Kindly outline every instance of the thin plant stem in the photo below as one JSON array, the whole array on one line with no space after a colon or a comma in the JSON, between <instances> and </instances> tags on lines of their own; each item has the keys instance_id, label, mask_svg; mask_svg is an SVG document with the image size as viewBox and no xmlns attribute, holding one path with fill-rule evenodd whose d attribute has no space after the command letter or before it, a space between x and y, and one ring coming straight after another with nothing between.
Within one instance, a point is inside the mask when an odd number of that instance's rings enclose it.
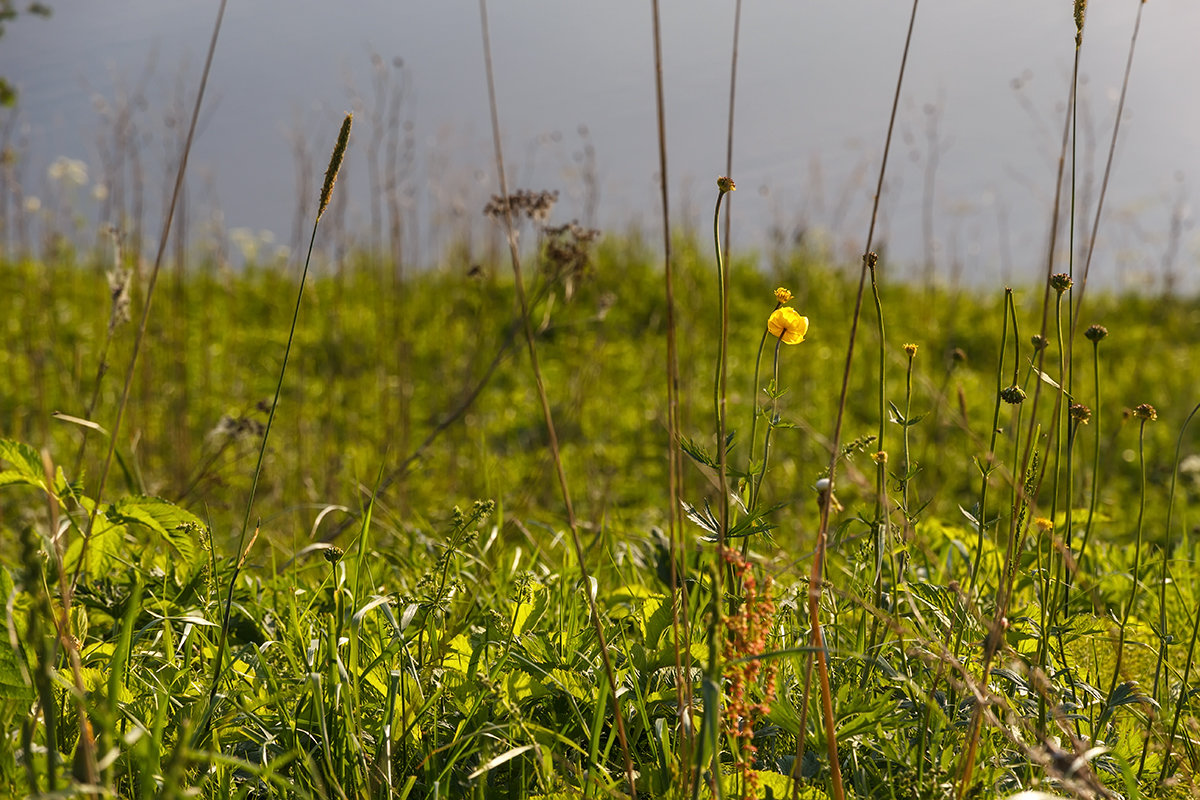
<instances>
[{"instance_id":1,"label":"thin plant stem","mask_svg":"<svg viewBox=\"0 0 1200 800\"><path fill-rule=\"evenodd\" d=\"M1053 273L1059 218L1061 207L1063 177L1076 97L1077 76L1079 72L1082 38L1082 15L1078 21L1072 73L1058 165L1047 250L1047 282L1044 290L1040 336L1045 337L1049 319L1050 277ZM973 712L961 765L956 796L960 800L966 797L972 778L983 717L983 704L977 704ZM985 684L994 658L999 646L1011 588L1002 586L998 594L999 603L996 608L991 631L986 641L980 673ZM1035 381L1030 413L1029 430L1020 464L1020 474L1026 477L1036 450L1037 433L1040 429L1037 413L1043 381ZM1024 477L1015 486L1020 503L1032 505L1036 500L1040 484L1035 480L1032 497L1026 497ZM1044 365L1045 347L1038 351L1036 368L1040 373ZM1084 0L1076 0L1078 9Z\"/></svg>"},{"instance_id":2,"label":"thin plant stem","mask_svg":"<svg viewBox=\"0 0 1200 800\"><path fill-rule=\"evenodd\" d=\"M732 46L730 64L730 79L726 150L725 176L733 175L734 132L735 128L735 109L740 32L740 23L742 8L742 0L736 0L735 5ZM728 200L724 224L725 260L729 259L731 236L731 208L732 198Z\"/></svg>"},{"instance_id":3,"label":"thin plant stem","mask_svg":"<svg viewBox=\"0 0 1200 800\"><path fill-rule=\"evenodd\" d=\"M211 36L187 134L180 157L173 190L164 220L154 264L147 284L145 301L137 333L135 337L115 421L111 429L108 449L100 475L98 487L70 587L72 595L87 561L88 550L115 453L118 438L127 408L138 360L146 334L155 289L166 251L176 207L179 201L191 149L227 1L221 0ZM62 602L69 608L71 598L65 597Z\"/></svg>"},{"instance_id":4,"label":"thin plant stem","mask_svg":"<svg viewBox=\"0 0 1200 800\"><path fill-rule=\"evenodd\" d=\"M778 413L779 383L779 356L783 341L780 337L776 342L773 358L773 374L771 386L772 408L764 438L763 460L750 497L749 509L753 512L757 505L762 484L764 479L770 452L770 446L771 436Z\"/></svg>"},{"instance_id":5,"label":"thin plant stem","mask_svg":"<svg viewBox=\"0 0 1200 800\"><path fill-rule=\"evenodd\" d=\"M689 607L684 552L681 492L683 459L680 447L679 394L679 374L676 311L669 203L669 192L661 29L659 0L651 0L652 16L657 135L660 182L660 203L662 215L665 301L669 512L668 517L668 535L670 551L670 582L672 590L672 630L674 638L675 678L677 692L682 701L678 704L680 745L677 763L688 772L684 777L685 790L696 778L690 771L692 740L691 730L692 682L687 676L691 675L690 620L686 615ZM685 615L681 625L681 610Z\"/></svg>"},{"instance_id":6,"label":"thin plant stem","mask_svg":"<svg viewBox=\"0 0 1200 800\"><path fill-rule=\"evenodd\" d=\"M516 291L533 375L561 494L593 627L597 637L601 658L613 700L614 719L623 756L628 787L632 800L636 800L634 769L626 734L614 672L596 601L592 589L593 583L587 565L571 498L552 413L539 362L534 331L522 273L511 204L504 203L504 219ZM502 198L509 196L504 164L487 13L487 0L480 0L481 31L496 165Z\"/></svg>"},{"instance_id":7,"label":"thin plant stem","mask_svg":"<svg viewBox=\"0 0 1200 800\"><path fill-rule=\"evenodd\" d=\"M1110 701L1119 682L1123 663L1123 655L1128 623L1136 600L1139 581L1143 535L1143 527L1147 488L1146 481L1144 434L1146 422L1154 418L1152 409L1149 414L1140 417L1138 448L1140 482L1138 515L1136 526L1134 558L1132 570L1130 590L1119 626L1115 660L1108 696ZM1093 730L1093 740L1099 735L1099 731ZM1139 410L1147 407L1139 405Z\"/></svg>"},{"instance_id":8,"label":"thin plant stem","mask_svg":"<svg viewBox=\"0 0 1200 800\"><path fill-rule=\"evenodd\" d=\"M1097 232L1103 209L1115 154L1115 150L1124 110L1132 66L1145 0L1139 2L1131 39L1110 142L1104 171L1100 186L1094 218L1089 237L1089 241L1078 292L1075 298L1075 323L1077 324L1082 306L1097 237ZM1074 327L1072 327L1072 339L1074 336Z\"/></svg>"},{"instance_id":9,"label":"thin plant stem","mask_svg":"<svg viewBox=\"0 0 1200 800\"><path fill-rule=\"evenodd\" d=\"M1094 446L1090 495L1087 519L1085 523L1084 532L1076 562L1081 570L1083 561L1093 528L1093 523L1098 501L1100 480L1101 422L1102 413L1101 386L1099 375L1099 342L1102 337L1093 338L1093 368L1094 400L1093 419L1095 426ZM1064 604L1069 600L1070 582L1064 597Z\"/></svg>"},{"instance_id":10,"label":"thin plant stem","mask_svg":"<svg viewBox=\"0 0 1200 800\"><path fill-rule=\"evenodd\" d=\"M201 724L195 729L193 746L199 746L209 733L224 663L224 657L228 642L228 632L235 586L248 551L258 534L259 526L255 526L255 533L247 546L246 539L270 435L276 415L293 344L316 235L320 220L328 205L334 185L347 148L353 117L348 113L344 119L329 163L310 237L310 241L295 300L292 319L273 398L261 441L235 553L237 558L228 586L206 709Z\"/></svg>"},{"instance_id":11,"label":"thin plant stem","mask_svg":"<svg viewBox=\"0 0 1200 800\"><path fill-rule=\"evenodd\" d=\"M829 485L820 502L820 516L809 586L809 606L812 646L816 654L813 660L818 669L822 708L834 800L844 800L845 795L838 752L828 672L828 657L820 621L820 597L824 580L824 564L828 542L829 519L833 501L836 471L849 388L850 375L858 326L864 295L868 256L871 251L878 213L907 61L909 55L919 0L914 0L897 79L864 252L863 261L851 324L838 407L832 439L828 475Z\"/></svg>"},{"instance_id":12,"label":"thin plant stem","mask_svg":"<svg viewBox=\"0 0 1200 800\"><path fill-rule=\"evenodd\" d=\"M1164 529L1163 560L1159 586L1159 614L1158 627L1159 647L1151 693L1151 698L1157 698L1160 680L1164 673L1164 667L1167 662L1169 639L1167 632L1166 591L1172 547L1172 523L1174 503L1182 448L1186 429L1192 420L1200 410L1199 403L1191 411L1181 427L1177 440ZM1148 714L1146 733L1140 758L1137 776L1140 781L1145 767L1154 715ZM1186 678L1181 695L1181 703L1187 692Z\"/></svg>"},{"instance_id":13,"label":"thin plant stem","mask_svg":"<svg viewBox=\"0 0 1200 800\"><path fill-rule=\"evenodd\" d=\"M996 375L996 385L993 417L989 447L985 457L985 462L980 464L981 482L979 506L977 510L977 531L976 550L968 584L968 598L973 595L981 563L986 527L986 506L991 473L994 469L996 444L998 435L1000 409L1003 398L1004 352L1006 348L1008 335L1008 324L1010 315L1013 323L1014 351L1014 361L1012 386L1016 387L1019 371L1019 335L1012 288L1005 288L1003 321Z\"/></svg>"},{"instance_id":14,"label":"thin plant stem","mask_svg":"<svg viewBox=\"0 0 1200 800\"><path fill-rule=\"evenodd\" d=\"M876 475L874 529L872 540L874 566L872 603L875 609L882 608L883 566L890 553L891 534L889 501L887 496L886 405L886 337L882 303L879 291L876 254L870 253L867 259L877 323L879 342L877 378L877 408L878 424L875 455ZM877 647L882 647L882 642L876 642L881 619L874 616L867 644L860 686L865 690L874 666ZM870 614L869 609L863 608L863 625Z\"/></svg>"}]
</instances>

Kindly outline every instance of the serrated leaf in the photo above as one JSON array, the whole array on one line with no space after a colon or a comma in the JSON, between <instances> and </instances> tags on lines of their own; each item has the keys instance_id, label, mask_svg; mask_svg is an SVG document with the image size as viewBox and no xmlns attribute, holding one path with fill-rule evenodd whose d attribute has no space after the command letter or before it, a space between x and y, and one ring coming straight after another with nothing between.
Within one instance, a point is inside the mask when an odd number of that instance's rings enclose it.
<instances>
[{"instance_id":1,"label":"serrated leaf","mask_svg":"<svg viewBox=\"0 0 1200 800\"><path fill-rule=\"evenodd\" d=\"M136 524L155 532L165 539L190 565L197 555L197 543L184 526L204 527L199 518L182 508L164 499L151 496L134 496L120 499L106 510L105 514L109 520L116 524L131 525Z\"/></svg>"},{"instance_id":2,"label":"serrated leaf","mask_svg":"<svg viewBox=\"0 0 1200 800\"><path fill-rule=\"evenodd\" d=\"M0 461L7 462L11 465L10 469L0 471L0 485L31 485L45 490L45 471L40 457L35 449L27 444L0 438Z\"/></svg>"}]
</instances>

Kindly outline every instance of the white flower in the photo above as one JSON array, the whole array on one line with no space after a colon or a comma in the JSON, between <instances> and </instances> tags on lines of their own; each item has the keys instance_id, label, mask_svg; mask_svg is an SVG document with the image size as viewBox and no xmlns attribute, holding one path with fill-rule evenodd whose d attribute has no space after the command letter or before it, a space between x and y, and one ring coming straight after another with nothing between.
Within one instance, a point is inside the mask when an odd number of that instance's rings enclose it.
<instances>
[{"instance_id":1,"label":"white flower","mask_svg":"<svg viewBox=\"0 0 1200 800\"><path fill-rule=\"evenodd\" d=\"M36 213L41 209L42 205L40 199L35 196L30 196L25 198L24 203L24 210L31 214Z\"/></svg>"},{"instance_id":2,"label":"white flower","mask_svg":"<svg viewBox=\"0 0 1200 800\"><path fill-rule=\"evenodd\" d=\"M85 186L88 182L87 165L82 161L65 157L59 157L49 167L47 171L48 176L52 181L68 183L78 186Z\"/></svg>"}]
</instances>

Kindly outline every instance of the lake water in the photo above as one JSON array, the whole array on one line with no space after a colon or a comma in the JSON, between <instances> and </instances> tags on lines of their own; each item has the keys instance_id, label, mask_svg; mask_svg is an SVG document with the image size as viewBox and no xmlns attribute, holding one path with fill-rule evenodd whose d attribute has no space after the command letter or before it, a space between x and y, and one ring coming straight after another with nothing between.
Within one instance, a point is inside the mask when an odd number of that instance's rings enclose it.
<instances>
[{"instance_id":1,"label":"lake water","mask_svg":"<svg viewBox=\"0 0 1200 800\"><path fill-rule=\"evenodd\" d=\"M378 130L383 166L389 141L397 143L396 185L407 260L427 263L457 230L483 231L482 204L496 191L477 2L259 0L229 4L190 167L187 231L194 248L216 235L235 261L238 249L295 245L309 221L325 160L344 110L358 111L338 227L365 239L388 228L386 216L373 214L370 144ZM877 241L887 243L885 269L920 275L931 260L939 277L991 287L1044 274L1050 205L1074 48L1073 5L1065 0L924 0L919 8ZM766 251L773 241L803 235L852 265L861 250L911 4L884 0L745 2L742 14L734 160L733 245ZM0 40L0 71L22 94L10 142L20 145L25 236L35 238L54 209L70 204L86 235L111 217L115 193L129 209L132 181L141 176L148 232L161 206L179 131L170 122L188 113L216 12L216 3L133 0L110 3L59 0L51 20L20 16ZM604 229L658 231L658 168L649 2L493 2L489 6L501 122L511 187L560 190L555 220L577 218ZM1093 273L1111 285L1196 287L1194 264L1200 249L1191 203L1200 150L1200 47L1200 2L1157 0L1146 5ZM662 4L671 203L676 222L706 230L724 164L734 3L709 0L667 0ZM1079 150L1081 198L1090 225L1138 2L1092 2L1083 44ZM127 108L140 166L114 155L115 114ZM395 118L379 110L374 77L382 75L382 97L403 90ZM84 162L87 181L72 183L62 157Z\"/></svg>"}]
</instances>

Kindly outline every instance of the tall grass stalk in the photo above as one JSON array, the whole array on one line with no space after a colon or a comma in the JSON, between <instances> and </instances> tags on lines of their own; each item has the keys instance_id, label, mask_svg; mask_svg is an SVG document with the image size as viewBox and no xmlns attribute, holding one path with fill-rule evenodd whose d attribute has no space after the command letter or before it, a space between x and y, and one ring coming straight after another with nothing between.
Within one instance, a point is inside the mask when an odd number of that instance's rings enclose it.
<instances>
[{"instance_id":1,"label":"tall grass stalk","mask_svg":"<svg viewBox=\"0 0 1200 800\"><path fill-rule=\"evenodd\" d=\"M1112 170L1116 145L1124 110L1132 67L1145 0L1140 0L1136 15L1114 120L1113 128L1097 200L1096 210L1090 232L1089 241L1078 292L1075 298L1075 310L1074 317L1077 324L1085 293L1097 238L1097 234ZM1076 330L1072 327L1072 339Z\"/></svg>"},{"instance_id":2,"label":"tall grass stalk","mask_svg":"<svg viewBox=\"0 0 1200 800\"><path fill-rule=\"evenodd\" d=\"M503 215L515 286L532 371L570 532L594 631L612 698L615 723L623 756L628 787L632 800L637 796L633 763L627 738L616 680L592 587L593 583L586 560L573 507L550 404L542 375L521 267L520 256L512 213L505 171L491 49L486 0L480 0L481 33L497 172L501 196L505 199Z\"/></svg>"},{"instance_id":3,"label":"tall grass stalk","mask_svg":"<svg viewBox=\"0 0 1200 800\"><path fill-rule=\"evenodd\" d=\"M672 630L674 642L675 682L677 692L679 753L676 761L678 768L685 770L683 786L685 793L697 778L691 771L693 740L691 718L692 699L691 664L691 630L688 595L681 495L683 464L683 455L680 445L680 381L678 355L674 266L672 254L664 87L663 82L662 39L659 0L651 0L654 65L656 121L660 182L660 203L662 216L665 306L668 458L668 502L669 578L672 594Z\"/></svg>"},{"instance_id":4,"label":"tall grass stalk","mask_svg":"<svg viewBox=\"0 0 1200 800\"><path fill-rule=\"evenodd\" d=\"M275 418L293 344L319 222L329 204L334 186L348 146L353 117L347 113L342 123L328 166L319 198L318 209L314 220L307 253L298 288L291 322L273 398L259 448L236 550L237 561L229 579L216 655L214 659L207 704L201 723L196 727L194 747L203 742L211 731L211 722L224 665L224 656L228 641L229 625L233 602L233 594L240 570L259 531L257 525L248 545L246 540L255 499L271 431Z\"/></svg>"},{"instance_id":5,"label":"tall grass stalk","mask_svg":"<svg viewBox=\"0 0 1200 800\"><path fill-rule=\"evenodd\" d=\"M139 357L146 334L155 289L167 248L176 207L180 198L189 157L226 6L226 0L221 0L212 32L188 129L175 178L174 186L164 220L154 263L147 286L143 309L137 333L135 337L115 420L110 431L109 446L101 471L79 557L71 582L72 595L87 561L88 549L115 453L119 435L129 399ZM64 605L70 608L71 600L70 596L62 598Z\"/></svg>"},{"instance_id":6,"label":"tall grass stalk","mask_svg":"<svg viewBox=\"0 0 1200 800\"><path fill-rule=\"evenodd\" d=\"M810 576L808 604L811 630L811 644L815 655L805 672L808 685L813 663L817 667L823 717L834 800L844 800L845 795L838 752L828 668L828 655L820 619L820 600L824 579L824 565L828 543L829 522L834 496L835 480L858 326L863 300L868 265L879 209L907 61L909 55L919 0L914 0L897 79L876 187L851 324L838 407L835 420L828 471L829 489L821 494L819 524Z\"/></svg>"}]
</instances>

